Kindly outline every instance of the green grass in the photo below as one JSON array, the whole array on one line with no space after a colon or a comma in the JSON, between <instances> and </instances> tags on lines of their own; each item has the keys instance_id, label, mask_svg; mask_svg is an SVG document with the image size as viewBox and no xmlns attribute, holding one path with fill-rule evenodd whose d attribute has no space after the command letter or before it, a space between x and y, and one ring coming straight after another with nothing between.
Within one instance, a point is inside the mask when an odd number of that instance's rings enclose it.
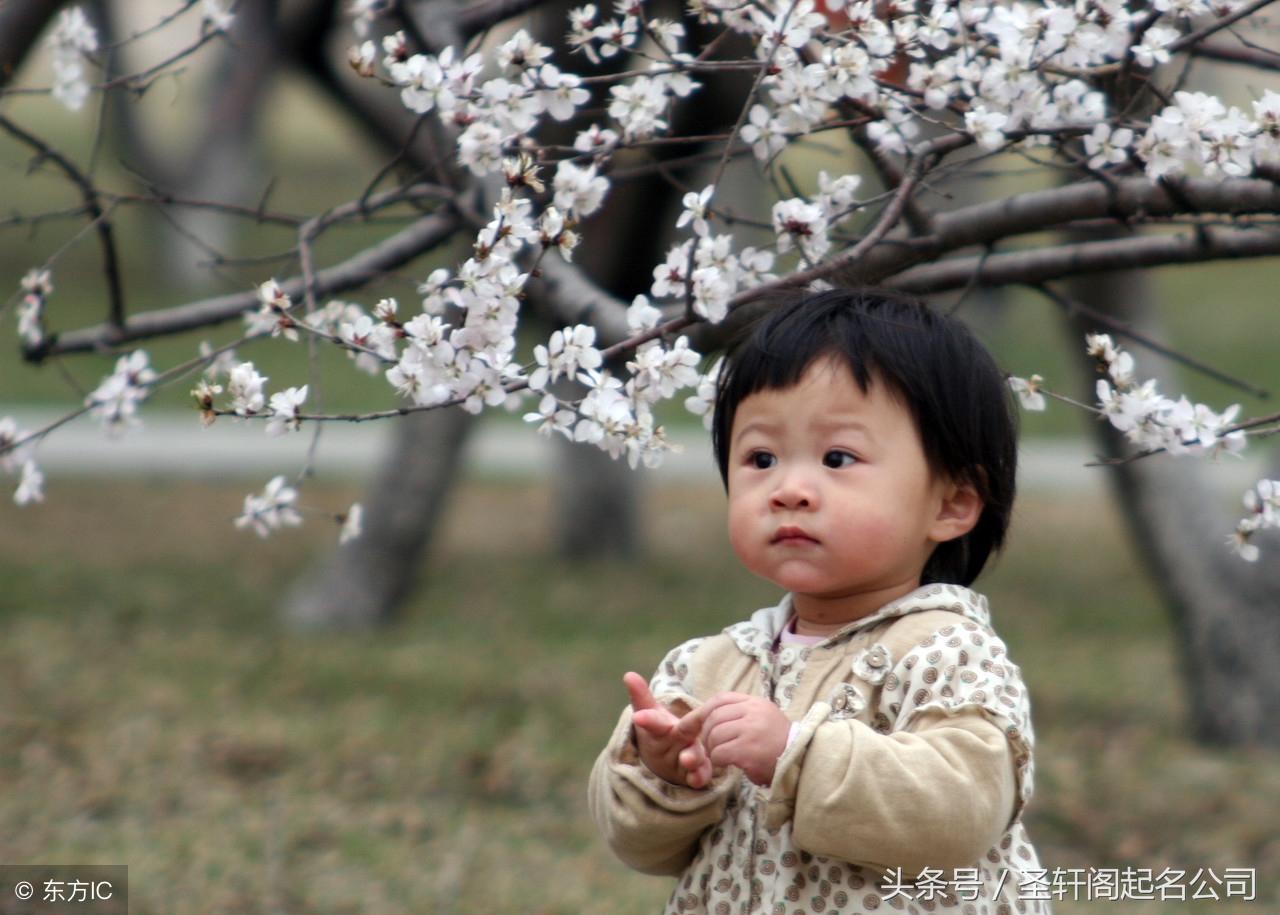
<instances>
[{"instance_id":1,"label":"green grass","mask_svg":"<svg viewBox=\"0 0 1280 915\"><path fill-rule=\"evenodd\" d=\"M240 489L168 481L98 484L53 480L46 505L31 511L0 505L0 822L0 847L7 862L128 863L134 913L282 912L637 913L658 911L670 882L633 874L611 859L590 828L583 795L587 772L624 701L620 673L651 670L666 649L686 637L715 631L775 597L738 568L724 544L721 496L708 490L653 489L646 533L651 555L641 563L568 563L547 553L550 494L540 487L474 482L460 488L403 622L390 631L358 636L292 637L276 625L276 604L290 580L328 547L336 532L321 521L264 543L226 523L239 507ZM1208 750L1189 742L1168 626L1105 505L1029 497L1021 506L1012 548L986 582L999 626L1032 687L1039 743L1037 783L1028 826L1048 867L1258 867L1258 904L1165 905L1170 912L1270 911L1280 900L1280 851L1273 799L1280 795L1280 754ZM335 510L353 498L351 489L315 487L304 495L313 508ZM1058 912L1094 911L1098 906L1067 903Z\"/></svg>"}]
</instances>

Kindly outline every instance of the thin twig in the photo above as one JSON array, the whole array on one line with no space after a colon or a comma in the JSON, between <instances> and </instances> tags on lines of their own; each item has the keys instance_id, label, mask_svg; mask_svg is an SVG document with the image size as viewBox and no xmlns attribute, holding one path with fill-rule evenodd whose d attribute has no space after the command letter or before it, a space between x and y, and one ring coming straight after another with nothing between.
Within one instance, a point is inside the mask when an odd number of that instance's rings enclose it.
<instances>
[{"instance_id":1,"label":"thin twig","mask_svg":"<svg viewBox=\"0 0 1280 915\"><path fill-rule=\"evenodd\" d=\"M1093 320L1159 354L1216 380L1257 397L1265 399L1270 396L1268 391L1213 367L1191 356L1176 350L1134 329L1129 324L1117 320L1044 284L1030 286L1060 307L1069 315L1082 315Z\"/></svg>"},{"instance_id":2,"label":"thin twig","mask_svg":"<svg viewBox=\"0 0 1280 915\"><path fill-rule=\"evenodd\" d=\"M123 326L125 312L124 297L118 259L112 227L102 208L97 190L87 176L67 158L42 140L19 127L0 113L0 127L36 151L41 159L47 159L57 165L79 190L98 233L103 253L104 271L107 282L109 302L109 322L117 327Z\"/></svg>"},{"instance_id":3,"label":"thin twig","mask_svg":"<svg viewBox=\"0 0 1280 915\"><path fill-rule=\"evenodd\" d=\"M1280 413L1275 413L1270 415L1256 418L1228 426L1219 431L1217 438L1221 439L1235 432L1243 432L1247 434L1251 430L1266 426L1272 423L1280 422ZM1085 466L1117 466L1127 464L1169 451L1164 447L1152 449L1148 449L1120 458L1105 459L1087 463ZM1182 442L1187 447L1195 446L1197 442Z\"/></svg>"}]
</instances>

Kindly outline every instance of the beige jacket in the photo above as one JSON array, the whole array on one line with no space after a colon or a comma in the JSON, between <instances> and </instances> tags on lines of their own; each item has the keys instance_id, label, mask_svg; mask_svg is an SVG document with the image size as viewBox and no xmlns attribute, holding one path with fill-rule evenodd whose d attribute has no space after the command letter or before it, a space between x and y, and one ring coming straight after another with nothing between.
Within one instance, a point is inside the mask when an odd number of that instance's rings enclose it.
<instances>
[{"instance_id":1,"label":"beige jacket","mask_svg":"<svg viewBox=\"0 0 1280 915\"><path fill-rule=\"evenodd\" d=\"M812 646L774 646L791 613L790 597L713 637L692 640L669 652L650 683L656 699L678 710L696 707L720 691L769 696L798 726L768 788L754 786L735 767L720 771L706 790L673 785L652 774L637 756L628 707L591 771L589 810L609 845L624 862L641 872L679 876L667 913L862 913L889 906L965 913L1049 912L1035 885L1043 874L1019 817L1033 790L1032 737L1028 699L1018 670L991 628L985 597L958 586L930 584Z\"/></svg>"}]
</instances>

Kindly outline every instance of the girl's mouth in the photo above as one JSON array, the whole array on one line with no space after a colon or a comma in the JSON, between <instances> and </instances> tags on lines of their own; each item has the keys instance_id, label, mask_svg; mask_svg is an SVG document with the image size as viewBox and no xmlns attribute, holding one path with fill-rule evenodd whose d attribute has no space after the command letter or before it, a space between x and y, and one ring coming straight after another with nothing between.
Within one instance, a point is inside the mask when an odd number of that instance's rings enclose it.
<instances>
[{"instance_id":1,"label":"girl's mouth","mask_svg":"<svg viewBox=\"0 0 1280 915\"><path fill-rule=\"evenodd\" d=\"M794 545L808 543L817 543L818 541L801 528L793 526L784 526L777 529L771 541L774 544Z\"/></svg>"}]
</instances>

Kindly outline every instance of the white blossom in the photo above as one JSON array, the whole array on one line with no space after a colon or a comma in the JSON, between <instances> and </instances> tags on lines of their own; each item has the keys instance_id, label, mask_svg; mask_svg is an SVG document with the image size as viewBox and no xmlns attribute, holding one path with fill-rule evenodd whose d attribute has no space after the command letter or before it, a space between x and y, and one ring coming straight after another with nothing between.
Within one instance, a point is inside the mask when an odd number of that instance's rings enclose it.
<instances>
[{"instance_id":1,"label":"white blossom","mask_svg":"<svg viewBox=\"0 0 1280 915\"><path fill-rule=\"evenodd\" d=\"M158 377L149 365L149 357L145 351L138 350L118 359L112 374L103 380L95 390L88 395L86 403L91 413L102 421L107 431L114 436L127 427L140 425L137 415L138 406L145 400L149 393L149 386Z\"/></svg>"},{"instance_id":2,"label":"white blossom","mask_svg":"<svg viewBox=\"0 0 1280 915\"><path fill-rule=\"evenodd\" d=\"M234 13L228 10L225 5L225 0L202 0L202 14L203 20L212 30L224 32L230 28L234 20Z\"/></svg>"},{"instance_id":3,"label":"white blossom","mask_svg":"<svg viewBox=\"0 0 1280 915\"><path fill-rule=\"evenodd\" d=\"M553 183L555 192L554 203L559 209L580 219L596 211L601 205L609 186L608 180L597 174L594 164L582 169L567 159L558 164Z\"/></svg>"},{"instance_id":4,"label":"white blossom","mask_svg":"<svg viewBox=\"0 0 1280 915\"><path fill-rule=\"evenodd\" d=\"M688 338L681 335L670 349L666 349L659 340L650 341L639 347L627 365L631 378L627 386L628 393L633 397L651 404L673 397L678 390L696 385L699 377L696 367L701 359L700 354L690 348Z\"/></svg>"},{"instance_id":5,"label":"white blossom","mask_svg":"<svg viewBox=\"0 0 1280 915\"><path fill-rule=\"evenodd\" d=\"M281 435L288 431L297 431L302 426L299 417L300 408L307 398L308 386L299 387L291 387L272 395L270 399L271 416L266 426L266 434L274 436Z\"/></svg>"},{"instance_id":6,"label":"white blossom","mask_svg":"<svg viewBox=\"0 0 1280 915\"><path fill-rule=\"evenodd\" d=\"M763 104L755 104L748 113L748 121L743 126L740 133L744 141L752 145L753 154L761 161L766 161L785 149L787 141L786 133Z\"/></svg>"},{"instance_id":7,"label":"white blossom","mask_svg":"<svg viewBox=\"0 0 1280 915\"><path fill-rule=\"evenodd\" d=\"M1006 141L1003 130L1009 120L1008 116L1002 112L990 110L984 106L977 105L965 114L965 126L980 146L990 150L999 149Z\"/></svg>"},{"instance_id":8,"label":"white blossom","mask_svg":"<svg viewBox=\"0 0 1280 915\"><path fill-rule=\"evenodd\" d=\"M546 64L537 72L537 100L556 121L568 121L576 114L576 110L590 99L590 92L581 86L581 78L576 75L562 72L552 65Z\"/></svg>"},{"instance_id":9,"label":"white blossom","mask_svg":"<svg viewBox=\"0 0 1280 915\"><path fill-rule=\"evenodd\" d=\"M827 219L821 207L797 197L777 202L772 209L772 224L777 237L778 252L787 252L795 243L810 260L819 260L831 246L827 234Z\"/></svg>"},{"instance_id":10,"label":"white blossom","mask_svg":"<svg viewBox=\"0 0 1280 915\"><path fill-rule=\"evenodd\" d=\"M457 141L458 161L479 178L499 170L503 159L506 136L500 128L490 121L478 120L468 126Z\"/></svg>"},{"instance_id":11,"label":"white blossom","mask_svg":"<svg viewBox=\"0 0 1280 915\"><path fill-rule=\"evenodd\" d=\"M536 70L544 64L551 55L551 49L534 40L523 27L496 50L496 59L499 66L510 73L519 73L529 69Z\"/></svg>"},{"instance_id":12,"label":"white blossom","mask_svg":"<svg viewBox=\"0 0 1280 915\"><path fill-rule=\"evenodd\" d=\"M1265 89L1261 98L1252 102L1257 129L1253 139L1253 153L1255 161L1260 164L1273 164L1280 160L1280 93Z\"/></svg>"},{"instance_id":13,"label":"white blossom","mask_svg":"<svg viewBox=\"0 0 1280 915\"><path fill-rule=\"evenodd\" d=\"M44 498L43 486L44 482L44 476L34 461L28 460L22 464L20 482L12 498L18 506L24 506L36 502L42 502Z\"/></svg>"},{"instance_id":14,"label":"white blossom","mask_svg":"<svg viewBox=\"0 0 1280 915\"><path fill-rule=\"evenodd\" d=\"M538 424L537 433L544 436L550 436L554 433L560 433L571 440L573 425L577 417L575 413L562 407L559 400L552 394L548 393L543 395L537 411L524 414L523 418L525 422Z\"/></svg>"},{"instance_id":15,"label":"white blossom","mask_svg":"<svg viewBox=\"0 0 1280 915\"><path fill-rule=\"evenodd\" d=\"M24 292L44 298L48 297L53 291L53 286L51 270L39 268L32 268L21 278L20 285Z\"/></svg>"},{"instance_id":16,"label":"white blossom","mask_svg":"<svg viewBox=\"0 0 1280 915\"><path fill-rule=\"evenodd\" d=\"M651 330L657 327L663 318L661 310L651 305L647 297L642 294L638 294L634 297L631 305L627 308L626 315L627 324L632 333L638 333Z\"/></svg>"},{"instance_id":17,"label":"white blossom","mask_svg":"<svg viewBox=\"0 0 1280 915\"><path fill-rule=\"evenodd\" d=\"M1234 405L1219 413L1203 404L1195 404L1184 397L1175 401L1160 394L1156 381L1150 379L1140 383L1135 379L1135 364L1131 355L1115 345L1108 334L1087 335L1087 350L1107 373L1111 380L1099 379L1096 383L1097 402L1101 414L1131 442L1146 450L1166 450L1172 454L1196 454L1239 453L1246 441L1243 432L1232 427L1240 406Z\"/></svg>"},{"instance_id":18,"label":"white blossom","mask_svg":"<svg viewBox=\"0 0 1280 915\"><path fill-rule=\"evenodd\" d=\"M373 22L390 8L391 0L352 0L347 7L347 13L352 19L352 26L357 35L364 37L369 33Z\"/></svg>"},{"instance_id":19,"label":"white blossom","mask_svg":"<svg viewBox=\"0 0 1280 915\"><path fill-rule=\"evenodd\" d=\"M287 526L299 526L303 520L294 505L297 499L297 490L287 484L284 476L277 476L271 479L260 495L249 494L245 498L241 515L235 519L235 526L241 529L250 528L260 537L265 539L271 532Z\"/></svg>"},{"instance_id":20,"label":"white blossom","mask_svg":"<svg viewBox=\"0 0 1280 915\"><path fill-rule=\"evenodd\" d=\"M712 424L714 402L719 375L723 362L723 357L720 357L707 372L700 376L695 385L696 393L685 400L686 409L702 418L705 428L710 429Z\"/></svg>"},{"instance_id":21,"label":"white blossom","mask_svg":"<svg viewBox=\"0 0 1280 915\"><path fill-rule=\"evenodd\" d=\"M1023 408L1032 411L1038 412L1045 410L1046 402L1041 390L1043 383L1043 378L1036 373L1026 379L1011 375L1008 380L1011 388L1017 395Z\"/></svg>"},{"instance_id":22,"label":"white blossom","mask_svg":"<svg viewBox=\"0 0 1280 915\"><path fill-rule=\"evenodd\" d=\"M1166 47L1181 36L1177 30L1160 26L1153 26L1144 33L1142 42L1130 48L1135 61L1142 67L1151 68L1169 61L1170 54Z\"/></svg>"},{"instance_id":23,"label":"white blossom","mask_svg":"<svg viewBox=\"0 0 1280 915\"><path fill-rule=\"evenodd\" d=\"M363 534L363 511L362 504L358 502L352 504L344 515L339 516L341 523L339 538L339 544L344 545L357 539Z\"/></svg>"},{"instance_id":24,"label":"white blossom","mask_svg":"<svg viewBox=\"0 0 1280 915\"><path fill-rule=\"evenodd\" d=\"M537 367L529 376L528 385L533 391L542 391L549 384L561 377L574 377L580 369L593 370L601 366L604 357L595 347L596 329L589 325L577 325L553 331L546 347L540 344L533 348Z\"/></svg>"},{"instance_id":25,"label":"white blossom","mask_svg":"<svg viewBox=\"0 0 1280 915\"><path fill-rule=\"evenodd\" d=\"M231 370L228 380L227 388L231 401L231 409L242 417L261 412L266 404L264 389L267 378L256 371L252 362L245 362L237 365Z\"/></svg>"},{"instance_id":26,"label":"white blossom","mask_svg":"<svg viewBox=\"0 0 1280 915\"><path fill-rule=\"evenodd\" d=\"M1232 535L1227 539L1227 543L1240 558L1248 562L1256 562L1261 554L1257 545L1250 542L1250 537L1260 528L1255 519L1247 518L1240 521Z\"/></svg>"},{"instance_id":27,"label":"white blossom","mask_svg":"<svg viewBox=\"0 0 1280 915\"><path fill-rule=\"evenodd\" d=\"M1126 161L1128 148L1133 144L1133 132L1126 128L1112 129L1106 124L1097 124L1091 134L1085 136L1083 141L1087 155L1091 157L1088 164L1092 169L1101 169L1110 164L1118 164Z\"/></svg>"},{"instance_id":28,"label":"white blossom","mask_svg":"<svg viewBox=\"0 0 1280 915\"><path fill-rule=\"evenodd\" d=\"M624 139L630 140L646 138L667 128L668 123L663 116L668 105L664 85L661 81L645 77L637 77L630 82L611 86L610 91L612 99L608 107L608 113L622 128Z\"/></svg>"},{"instance_id":29,"label":"white blossom","mask_svg":"<svg viewBox=\"0 0 1280 915\"><path fill-rule=\"evenodd\" d=\"M685 37L686 32L683 24L667 19L652 19L647 24L647 30L661 49L669 56L679 52L680 40Z\"/></svg>"},{"instance_id":30,"label":"white blossom","mask_svg":"<svg viewBox=\"0 0 1280 915\"><path fill-rule=\"evenodd\" d=\"M575 150L585 153L603 152L609 150L619 142L619 136L615 131L602 127L597 124L593 124L576 135L573 146Z\"/></svg>"},{"instance_id":31,"label":"white blossom","mask_svg":"<svg viewBox=\"0 0 1280 915\"><path fill-rule=\"evenodd\" d=\"M73 112L80 110L88 96L90 88L85 69L86 56L98 50L98 36L81 7L75 6L61 11L56 24L47 42L52 51L54 74L53 97Z\"/></svg>"},{"instance_id":32,"label":"white blossom","mask_svg":"<svg viewBox=\"0 0 1280 915\"><path fill-rule=\"evenodd\" d=\"M22 445L17 445L18 442L27 439L28 432L20 428L12 416L2 416L0 420L0 471L7 473L12 473L17 471L25 461L29 460L29 455L33 448L33 443L29 441Z\"/></svg>"},{"instance_id":33,"label":"white blossom","mask_svg":"<svg viewBox=\"0 0 1280 915\"><path fill-rule=\"evenodd\" d=\"M372 77L376 72L377 48L371 40L367 40L359 45L353 45L348 50L347 60L352 69L360 76L366 78Z\"/></svg>"},{"instance_id":34,"label":"white blossom","mask_svg":"<svg viewBox=\"0 0 1280 915\"><path fill-rule=\"evenodd\" d=\"M728 308L735 289L730 276L725 271L712 267L700 267L693 272L691 286L693 310L713 324L724 320L728 313Z\"/></svg>"},{"instance_id":35,"label":"white blossom","mask_svg":"<svg viewBox=\"0 0 1280 915\"><path fill-rule=\"evenodd\" d=\"M1244 494L1242 501L1250 516L1257 518L1262 527L1280 527L1280 480L1261 479Z\"/></svg>"},{"instance_id":36,"label":"white blossom","mask_svg":"<svg viewBox=\"0 0 1280 915\"><path fill-rule=\"evenodd\" d=\"M670 249L665 262L655 267L653 271L654 281L649 292L656 298L667 298L685 295L687 269L689 265L692 242L686 242Z\"/></svg>"},{"instance_id":37,"label":"white blossom","mask_svg":"<svg viewBox=\"0 0 1280 915\"><path fill-rule=\"evenodd\" d=\"M689 192L684 195L682 202L684 207L675 225L680 228L692 222L694 232L700 236L706 236L710 230L707 221L707 207L710 200L715 191L715 185L709 185L700 192Z\"/></svg>"}]
</instances>

